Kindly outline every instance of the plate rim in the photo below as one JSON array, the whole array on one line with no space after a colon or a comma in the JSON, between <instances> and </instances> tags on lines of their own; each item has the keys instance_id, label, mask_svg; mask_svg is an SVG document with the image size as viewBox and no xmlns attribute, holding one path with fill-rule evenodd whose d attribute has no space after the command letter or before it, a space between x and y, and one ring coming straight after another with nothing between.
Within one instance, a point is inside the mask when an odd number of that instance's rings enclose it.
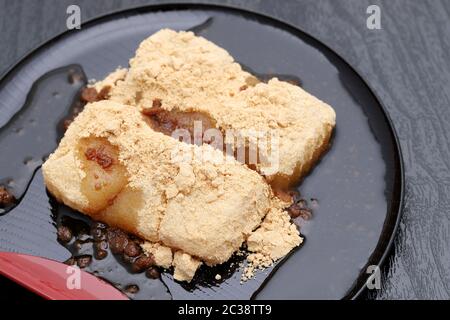
<instances>
[{"instance_id":1,"label":"plate rim","mask_svg":"<svg viewBox=\"0 0 450 320\"><path fill-rule=\"evenodd\" d=\"M229 4L206 3L202 3L194 1L182 2L171 1L167 3L163 3L132 6L124 9L114 9L107 12L82 21L81 26L92 25L103 20L112 19L115 15L148 12L186 10L202 10L231 11L255 16L281 26L293 35L298 38L296 33L301 34L312 43L316 44L332 53L357 76L362 83L366 86L370 93L378 104L389 128L390 133L393 139L393 145L398 162L394 166L398 166L399 174L399 190L398 199L393 199L390 205L397 204L393 211L396 215L395 221L390 228L392 230L385 230L389 212L388 212L378 241L365 266L367 266L378 252L381 251L381 256L377 258L376 265L381 272L386 263L387 258L390 256L404 210L405 186L405 176L403 155L399 137L394 125L391 117L386 107L374 89L368 83L357 68L352 65L331 47L309 33L303 30L298 26L274 16L251 9ZM53 44L74 31L67 29L58 33L50 38L42 41L34 47L23 54L7 67L0 75L0 89L2 89L3 83L22 64L45 47ZM366 284L369 279L360 283L359 281L362 276L363 272L360 272L359 276L341 300L347 299L352 300L358 299L368 290ZM384 232L389 232L389 235L385 241L382 240ZM80 33L83 29L75 31ZM364 267L360 270L364 271Z\"/></svg>"}]
</instances>

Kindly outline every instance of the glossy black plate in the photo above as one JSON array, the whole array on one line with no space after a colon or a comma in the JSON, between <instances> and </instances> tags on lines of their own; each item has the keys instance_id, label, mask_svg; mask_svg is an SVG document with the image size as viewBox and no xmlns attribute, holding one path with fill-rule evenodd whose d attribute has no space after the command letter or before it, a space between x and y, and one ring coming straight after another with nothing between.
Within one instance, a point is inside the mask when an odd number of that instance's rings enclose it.
<instances>
[{"instance_id":1,"label":"glossy black plate","mask_svg":"<svg viewBox=\"0 0 450 320\"><path fill-rule=\"evenodd\" d=\"M247 69L263 77L277 75L283 79L297 79L303 88L334 107L337 115L337 124L332 147L313 171L301 184L299 191L314 207L313 219L302 225L301 231L306 240L302 248L294 252L261 287L255 286L253 299L329 299L354 298L364 291L367 265L380 265L385 259L398 223L403 195L403 176L401 154L392 125L381 104L361 77L344 61L329 48L297 29L268 17L246 11L210 5L166 5L141 8L112 14L84 24L81 30L69 31L45 44L24 58L4 76L0 84L0 140L9 141L0 153L18 161L18 170L25 170L25 187L15 189L20 204L0 218L0 250L32 253L63 261L67 258L67 251L56 242L53 218L48 198L44 196L39 170L28 188L28 182L43 160L24 155L26 150L42 151L38 146L48 146L48 140L53 144L58 140L57 128L52 129L47 123L30 120L38 133L31 147L19 137L27 132L29 126L17 127L26 111L22 109L27 98L40 98L40 103L25 105L39 114L50 112L44 108L55 104L55 99L68 99L67 95L56 93L46 96L28 96L34 81L53 70L75 64L80 66L88 78L100 79L119 66L126 66L140 41L162 28L194 31L228 50L235 59ZM10 185L14 191L14 168L6 163L0 168L0 184ZM61 119L52 112L47 116L49 123ZM215 296L210 293L210 298L225 298L233 296ZM181 294L173 297L193 297ZM46 242L54 243L54 247L48 246Z\"/></svg>"}]
</instances>

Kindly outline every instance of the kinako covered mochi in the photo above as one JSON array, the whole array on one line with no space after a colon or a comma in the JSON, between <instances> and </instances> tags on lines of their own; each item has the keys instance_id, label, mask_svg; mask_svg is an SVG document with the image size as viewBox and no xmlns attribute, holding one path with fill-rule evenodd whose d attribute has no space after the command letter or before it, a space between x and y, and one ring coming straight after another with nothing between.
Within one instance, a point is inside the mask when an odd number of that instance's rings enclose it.
<instances>
[{"instance_id":1,"label":"kinako covered mochi","mask_svg":"<svg viewBox=\"0 0 450 320\"><path fill-rule=\"evenodd\" d=\"M190 32L163 29L141 43L130 63L129 69L117 69L101 81L91 84L106 102L89 105L69 129L59 148L44 165L44 174L48 188L59 200L97 219L126 230L149 241L141 246L163 268L175 266L175 279L189 281L201 263L212 265L225 261L245 240L251 253L248 258L249 266L243 274L244 280L252 276L254 269L270 265L274 261L283 257L303 241L284 209L290 204L274 197L265 181L269 182L275 190L284 189L296 184L310 169L327 148L335 123L335 112L331 107L295 85L274 78L265 83L243 70L226 51L209 41ZM278 145L270 145L267 153L277 150L277 170L273 172L272 154L263 155L252 171L237 162L218 165L212 163L174 164L169 162L170 148L179 147L179 142L168 136L175 127L180 126L191 130L193 120L201 120L204 126L240 134L252 130L278 136ZM184 148L191 148L193 152L200 149L216 156L224 154L206 145L200 146L184 144ZM250 147L256 141L249 139L244 147ZM148 116L142 118L141 111Z\"/></svg>"},{"instance_id":2,"label":"kinako covered mochi","mask_svg":"<svg viewBox=\"0 0 450 320\"><path fill-rule=\"evenodd\" d=\"M186 144L151 129L137 108L106 100L88 104L69 127L56 150L43 165L43 173L46 187L59 201L99 221L121 228L150 242L147 251L154 254L156 263L164 267L175 266L175 279L190 281L201 261L210 266L225 262L259 226L265 216L271 209L274 200L271 189L262 177L234 159L207 145L198 146ZM188 162L173 162L173 150L180 147L188 151L201 151L213 157L227 157L227 161L218 163L193 160ZM301 242L297 230L297 243Z\"/></svg>"},{"instance_id":3,"label":"kinako covered mochi","mask_svg":"<svg viewBox=\"0 0 450 320\"><path fill-rule=\"evenodd\" d=\"M331 107L297 86L274 78L264 84L251 74L243 70L227 51L202 37L196 36L191 32L163 29L142 42L130 62L128 73L111 88L109 99L144 109L151 108L155 100L159 102L157 106L167 111L180 112L197 112L210 118L213 126L223 131L234 130L239 134L245 135L249 129L261 133L278 137L278 144L272 146L270 137L268 150L259 149L263 153L256 168L273 186L285 189L297 183L311 168L328 146L331 134L335 124L335 112ZM243 137L242 141L248 147L258 149L256 140Z\"/></svg>"}]
</instances>

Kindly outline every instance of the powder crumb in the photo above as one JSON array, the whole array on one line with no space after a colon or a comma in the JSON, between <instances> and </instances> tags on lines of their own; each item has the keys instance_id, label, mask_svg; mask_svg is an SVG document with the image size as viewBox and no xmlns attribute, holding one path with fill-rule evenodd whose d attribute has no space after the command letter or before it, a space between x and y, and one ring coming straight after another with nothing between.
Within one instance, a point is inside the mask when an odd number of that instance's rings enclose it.
<instances>
[{"instance_id":1,"label":"powder crumb","mask_svg":"<svg viewBox=\"0 0 450 320\"><path fill-rule=\"evenodd\" d=\"M147 241L140 245L146 255L151 255L154 257L156 265L162 267L166 269L170 268L172 265L173 258L173 254L171 248L162 245L158 243L152 243Z\"/></svg>"},{"instance_id":2,"label":"powder crumb","mask_svg":"<svg viewBox=\"0 0 450 320\"><path fill-rule=\"evenodd\" d=\"M271 209L258 229L257 229L247 238L247 246L250 253L247 257L247 264L241 276L241 281L244 282L254 277L257 270L263 270L272 266L278 260L285 256L293 249L301 244L303 240L295 224L292 223L287 212L283 210L283 203L279 202Z\"/></svg>"},{"instance_id":3,"label":"powder crumb","mask_svg":"<svg viewBox=\"0 0 450 320\"><path fill-rule=\"evenodd\" d=\"M173 261L174 271L173 275L175 280L180 281L186 281L190 282L194 276L197 269L201 266L202 262L187 254L181 251L177 251L174 255Z\"/></svg>"},{"instance_id":4,"label":"powder crumb","mask_svg":"<svg viewBox=\"0 0 450 320\"><path fill-rule=\"evenodd\" d=\"M119 81L123 81L128 73L128 69L127 69L119 67L118 68L107 76L107 77L100 81L95 81L97 80L92 79L88 81L89 86L94 88L99 92L106 87L114 88L117 84Z\"/></svg>"},{"instance_id":5,"label":"powder crumb","mask_svg":"<svg viewBox=\"0 0 450 320\"><path fill-rule=\"evenodd\" d=\"M222 278L220 274L216 274L215 279L218 281L222 279Z\"/></svg>"}]
</instances>

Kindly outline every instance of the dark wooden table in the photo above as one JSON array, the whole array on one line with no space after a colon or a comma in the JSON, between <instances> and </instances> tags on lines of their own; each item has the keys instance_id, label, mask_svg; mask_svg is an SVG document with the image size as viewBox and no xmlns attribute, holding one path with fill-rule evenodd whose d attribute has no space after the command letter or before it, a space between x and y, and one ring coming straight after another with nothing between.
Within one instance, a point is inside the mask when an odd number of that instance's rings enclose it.
<instances>
[{"instance_id":1,"label":"dark wooden table","mask_svg":"<svg viewBox=\"0 0 450 320\"><path fill-rule=\"evenodd\" d=\"M401 140L406 174L406 199L402 220L388 265L383 269L383 288L371 296L381 299L450 299L450 291L450 0L398 0L392 1L368 0L229 0L225 1L197 1L212 3L223 3L262 12L293 24L327 44L359 71L386 106ZM66 29L66 7L71 4L78 4L81 8L83 21L110 11L150 3L164 3L170 1L126 0L0 0L0 74L30 50ZM381 30L369 30L366 26L366 9L371 3L381 7Z\"/></svg>"}]
</instances>

